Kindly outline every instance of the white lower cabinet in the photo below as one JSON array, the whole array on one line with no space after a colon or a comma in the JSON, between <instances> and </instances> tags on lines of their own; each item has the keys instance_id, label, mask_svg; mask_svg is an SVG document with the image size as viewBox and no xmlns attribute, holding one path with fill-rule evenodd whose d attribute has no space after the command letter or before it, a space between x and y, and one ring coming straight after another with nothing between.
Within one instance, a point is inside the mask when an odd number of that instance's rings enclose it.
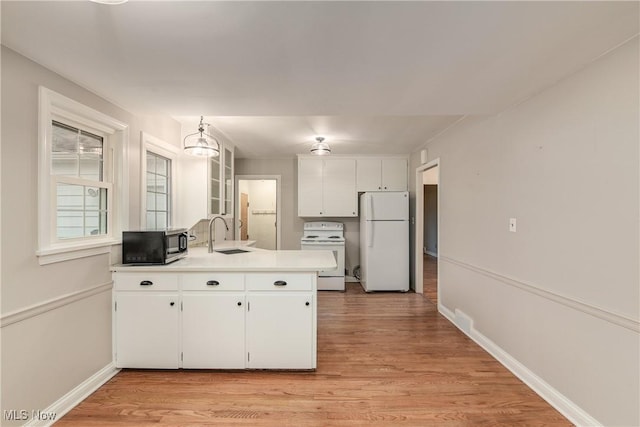
<instances>
[{"instance_id":1,"label":"white lower cabinet","mask_svg":"<svg viewBox=\"0 0 640 427\"><path fill-rule=\"evenodd\" d=\"M248 367L258 369L310 369L315 367L314 358L315 353L314 334L309 333L313 327L314 302L312 293L298 293L287 292L282 294L270 293L250 294L250 307L248 312L247 321Z\"/></svg>"},{"instance_id":2,"label":"white lower cabinet","mask_svg":"<svg viewBox=\"0 0 640 427\"><path fill-rule=\"evenodd\" d=\"M149 291L142 292L116 292L115 303L115 342L116 348L115 363L117 368L152 368L165 369L178 368L180 364L180 342L179 337L180 313L179 296L177 292L172 293Z\"/></svg>"},{"instance_id":3,"label":"white lower cabinet","mask_svg":"<svg viewBox=\"0 0 640 427\"><path fill-rule=\"evenodd\" d=\"M216 293L184 292L182 298L182 351L183 355L182 368L189 368L244 369L246 357L245 342L245 293Z\"/></svg>"},{"instance_id":4,"label":"white lower cabinet","mask_svg":"<svg viewBox=\"0 0 640 427\"><path fill-rule=\"evenodd\" d=\"M316 365L316 273L179 273L126 273L114 272L114 338L116 366L120 368L132 368L257 369L314 369Z\"/></svg>"}]
</instances>

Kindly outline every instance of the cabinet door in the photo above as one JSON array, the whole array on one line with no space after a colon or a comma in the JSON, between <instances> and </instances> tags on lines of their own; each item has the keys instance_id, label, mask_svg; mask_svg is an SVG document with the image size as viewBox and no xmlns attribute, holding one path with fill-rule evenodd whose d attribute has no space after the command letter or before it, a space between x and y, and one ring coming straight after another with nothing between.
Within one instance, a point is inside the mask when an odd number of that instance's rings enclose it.
<instances>
[{"instance_id":1,"label":"cabinet door","mask_svg":"<svg viewBox=\"0 0 640 427\"><path fill-rule=\"evenodd\" d=\"M234 157L234 147L225 145L218 157L213 157L209 158L208 163L209 184L208 185L208 211L209 215L218 215L233 216L233 197Z\"/></svg>"},{"instance_id":2,"label":"cabinet door","mask_svg":"<svg viewBox=\"0 0 640 427\"><path fill-rule=\"evenodd\" d=\"M223 214L230 216L233 216L233 199L234 189L233 180L234 154L233 150L229 148L224 148L224 167L223 171L224 199L224 205Z\"/></svg>"},{"instance_id":3,"label":"cabinet door","mask_svg":"<svg viewBox=\"0 0 640 427\"><path fill-rule=\"evenodd\" d=\"M315 306L312 293L297 293L273 292L271 293L251 294L248 298L249 309L247 313L247 327L248 367L254 369L315 369L315 353L314 314Z\"/></svg>"},{"instance_id":4,"label":"cabinet door","mask_svg":"<svg viewBox=\"0 0 640 427\"><path fill-rule=\"evenodd\" d=\"M179 368L179 298L177 293L143 292L116 292L115 326L116 342L116 368Z\"/></svg>"},{"instance_id":5,"label":"cabinet door","mask_svg":"<svg viewBox=\"0 0 640 427\"><path fill-rule=\"evenodd\" d=\"M246 360L244 327L245 323L245 298L243 293L203 292L185 292L183 296L182 335L183 368L220 369L244 369Z\"/></svg>"},{"instance_id":6,"label":"cabinet door","mask_svg":"<svg viewBox=\"0 0 640 427\"><path fill-rule=\"evenodd\" d=\"M357 192L375 191L379 191L382 189L381 184L381 160L378 158L363 158L357 160Z\"/></svg>"},{"instance_id":7,"label":"cabinet door","mask_svg":"<svg viewBox=\"0 0 640 427\"><path fill-rule=\"evenodd\" d=\"M407 191L408 187L408 176L407 178L408 168L407 159L401 158L387 158L382 160L382 190L387 191Z\"/></svg>"},{"instance_id":8,"label":"cabinet door","mask_svg":"<svg viewBox=\"0 0 640 427\"><path fill-rule=\"evenodd\" d=\"M209 158L208 163L209 167L208 168L209 181L208 190L208 211L209 215L217 215L221 213L222 188L221 181L221 175L222 171L221 162L221 156Z\"/></svg>"},{"instance_id":9,"label":"cabinet door","mask_svg":"<svg viewBox=\"0 0 640 427\"><path fill-rule=\"evenodd\" d=\"M351 217L357 215L356 166L355 159L325 159L323 173L323 216L344 217Z\"/></svg>"},{"instance_id":10,"label":"cabinet door","mask_svg":"<svg viewBox=\"0 0 640 427\"><path fill-rule=\"evenodd\" d=\"M322 198L323 188L322 180L323 172L323 159L309 158L300 158L298 162L298 216L319 216L323 215L323 202Z\"/></svg>"}]
</instances>

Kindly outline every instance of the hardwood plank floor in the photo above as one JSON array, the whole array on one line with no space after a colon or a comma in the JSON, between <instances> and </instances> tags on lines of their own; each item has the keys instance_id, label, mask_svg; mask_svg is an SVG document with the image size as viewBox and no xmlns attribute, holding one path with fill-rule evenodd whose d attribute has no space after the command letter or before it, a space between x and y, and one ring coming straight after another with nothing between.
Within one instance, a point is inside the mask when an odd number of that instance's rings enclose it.
<instances>
[{"instance_id":1,"label":"hardwood plank floor","mask_svg":"<svg viewBox=\"0 0 640 427\"><path fill-rule=\"evenodd\" d=\"M438 313L435 306L420 295L412 293L364 293L359 285L349 283L346 292L320 292L318 304L318 369L314 372L256 371L223 372L217 371L162 371L124 370L60 420L56 426L124 426L167 425L196 426L208 425L285 426L518 426L563 426L571 424L538 396Z\"/></svg>"}]
</instances>

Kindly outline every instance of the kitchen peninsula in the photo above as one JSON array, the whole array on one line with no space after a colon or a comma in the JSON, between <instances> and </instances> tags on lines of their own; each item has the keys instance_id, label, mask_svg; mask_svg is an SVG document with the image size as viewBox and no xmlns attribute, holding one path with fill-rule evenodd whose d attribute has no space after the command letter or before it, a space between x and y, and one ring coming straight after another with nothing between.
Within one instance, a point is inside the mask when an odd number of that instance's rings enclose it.
<instances>
[{"instance_id":1,"label":"kitchen peninsula","mask_svg":"<svg viewBox=\"0 0 640 427\"><path fill-rule=\"evenodd\" d=\"M188 256L171 264L142 266L116 265L112 267L114 286L113 300L114 318L114 359L118 368L197 369L316 369L317 287L317 271L335 267L336 263L331 251L273 251L244 246L231 245L209 254L206 248L190 248Z\"/></svg>"}]
</instances>

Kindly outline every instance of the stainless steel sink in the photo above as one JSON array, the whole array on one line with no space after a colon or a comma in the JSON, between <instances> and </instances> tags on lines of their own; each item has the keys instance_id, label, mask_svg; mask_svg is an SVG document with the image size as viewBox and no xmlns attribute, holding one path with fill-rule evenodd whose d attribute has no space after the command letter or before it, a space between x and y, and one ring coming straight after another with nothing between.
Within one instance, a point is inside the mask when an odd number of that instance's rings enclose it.
<instances>
[{"instance_id":1,"label":"stainless steel sink","mask_svg":"<svg viewBox=\"0 0 640 427\"><path fill-rule=\"evenodd\" d=\"M215 250L215 252L216 252L229 255L232 254L236 254L249 252L251 252L246 250L234 248L235 249L231 249Z\"/></svg>"}]
</instances>

